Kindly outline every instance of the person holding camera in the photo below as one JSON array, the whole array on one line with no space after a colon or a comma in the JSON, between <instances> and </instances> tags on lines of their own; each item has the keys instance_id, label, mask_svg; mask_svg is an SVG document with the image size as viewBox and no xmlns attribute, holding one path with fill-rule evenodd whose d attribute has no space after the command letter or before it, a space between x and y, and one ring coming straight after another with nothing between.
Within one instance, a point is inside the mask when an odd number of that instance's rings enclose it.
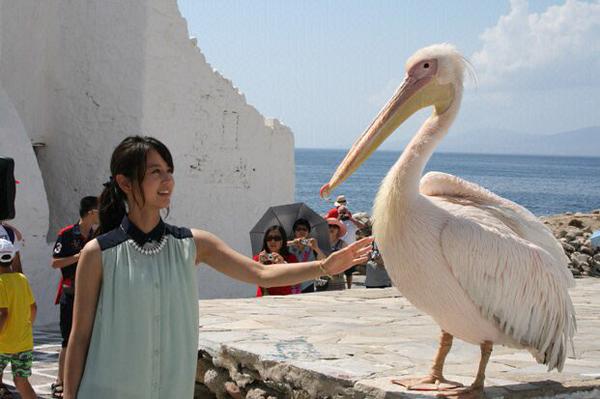
<instances>
[{"instance_id":1,"label":"person holding camera","mask_svg":"<svg viewBox=\"0 0 600 399\"><path fill-rule=\"evenodd\" d=\"M326 258L325 254L318 246L317 240L314 238L309 236L311 229L310 223L305 219L301 218L296 220L293 226L294 239L287 242L289 252L297 258L301 262L308 262L316 260L321 260ZM309 293L315 291L315 281L313 280L300 283L301 293Z\"/></svg>"},{"instance_id":2,"label":"person holding camera","mask_svg":"<svg viewBox=\"0 0 600 399\"><path fill-rule=\"evenodd\" d=\"M264 265L279 265L289 263L298 263L296 256L288 252L287 241L287 236L285 230L280 225L275 225L268 228L265 233L263 239L263 244L261 252L254 256L253 259ZM297 294L301 292L300 284L295 285L266 288L258 286L256 296L260 297L268 295L284 295Z\"/></svg>"}]
</instances>

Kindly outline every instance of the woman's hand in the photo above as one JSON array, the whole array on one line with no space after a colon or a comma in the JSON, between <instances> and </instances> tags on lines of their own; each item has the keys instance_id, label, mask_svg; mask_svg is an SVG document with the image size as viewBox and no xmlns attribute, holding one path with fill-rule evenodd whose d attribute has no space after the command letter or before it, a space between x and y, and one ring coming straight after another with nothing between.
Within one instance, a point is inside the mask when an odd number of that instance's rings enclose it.
<instances>
[{"instance_id":1,"label":"woman's hand","mask_svg":"<svg viewBox=\"0 0 600 399\"><path fill-rule=\"evenodd\" d=\"M373 241L373 237L366 237L349 245L342 249L331 254L324 260L323 267L330 275L341 273L352 266L365 263L369 260L369 256L372 250L371 244Z\"/></svg>"},{"instance_id":2,"label":"woman's hand","mask_svg":"<svg viewBox=\"0 0 600 399\"><path fill-rule=\"evenodd\" d=\"M308 244L311 249L315 251L319 251L317 240L314 238L309 238L309 244Z\"/></svg>"},{"instance_id":3,"label":"woman's hand","mask_svg":"<svg viewBox=\"0 0 600 399\"><path fill-rule=\"evenodd\" d=\"M274 252L270 253L272 257L272 262L273 264L277 264L286 263L285 258L284 260L283 256L278 253Z\"/></svg>"},{"instance_id":4,"label":"woman's hand","mask_svg":"<svg viewBox=\"0 0 600 399\"><path fill-rule=\"evenodd\" d=\"M268 253L264 250L259 253L259 262L263 264L274 264L285 263L285 259L279 254L275 252Z\"/></svg>"}]
</instances>

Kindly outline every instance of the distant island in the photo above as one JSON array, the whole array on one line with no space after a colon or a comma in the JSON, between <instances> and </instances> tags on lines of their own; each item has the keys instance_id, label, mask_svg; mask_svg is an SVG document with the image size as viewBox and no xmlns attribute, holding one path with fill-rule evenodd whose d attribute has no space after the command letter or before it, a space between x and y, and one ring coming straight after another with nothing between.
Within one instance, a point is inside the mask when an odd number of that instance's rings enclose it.
<instances>
[{"instance_id":1,"label":"distant island","mask_svg":"<svg viewBox=\"0 0 600 399\"><path fill-rule=\"evenodd\" d=\"M545 155L556 156L600 156L600 126L594 126L570 131L552 134L524 134L508 130L492 129L483 129L464 132L450 132L438 146L436 152L474 153L485 154ZM405 147L410 139L406 139L394 142L392 141L383 148L400 150Z\"/></svg>"}]
</instances>

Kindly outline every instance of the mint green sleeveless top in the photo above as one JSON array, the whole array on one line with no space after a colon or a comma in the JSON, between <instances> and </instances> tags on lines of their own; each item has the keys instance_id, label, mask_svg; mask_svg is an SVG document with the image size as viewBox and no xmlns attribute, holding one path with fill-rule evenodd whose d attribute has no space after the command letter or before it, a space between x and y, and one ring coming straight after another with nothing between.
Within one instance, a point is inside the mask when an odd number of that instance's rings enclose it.
<instances>
[{"instance_id":1,"label":"mint green sleeveless top","mask_svg":"<svg viewBox=\"0 0 600 399\"><path fill-rule=\"evenodd\" d=\"M77 397L83 399L182 399L193 398L197 360L198 328L198 302L195 267L196 247L190 230L167 225L161 221L149 234L144 234L125 217L119 228L97 238L102 250L102 283L97 306L94 325L83 375Z\"/></svg>"}]
</instances>

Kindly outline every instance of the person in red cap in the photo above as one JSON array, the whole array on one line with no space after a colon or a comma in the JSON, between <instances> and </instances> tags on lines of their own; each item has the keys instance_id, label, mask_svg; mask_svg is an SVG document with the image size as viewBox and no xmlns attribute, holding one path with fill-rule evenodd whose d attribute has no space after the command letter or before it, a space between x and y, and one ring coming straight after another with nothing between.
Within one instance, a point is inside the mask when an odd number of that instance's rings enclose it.
<instances>
[{"instance_id":1,"label":"person in red cap","mask_svg":"<svg viewBox=\"0 0 600 399\"><path fill-rule=\"evenodd\" d=\"M346 226L339 220L335 218L328 218L326 219L329 229L329 236L331 248L331 253L336 252L344 248L349 245L341 238L346 234ZM319 291L326 290L324 291L345 290L343 273L340 273L329 276L328 282L323 286L316 289Z\"/></svg>"}]
</instances>

